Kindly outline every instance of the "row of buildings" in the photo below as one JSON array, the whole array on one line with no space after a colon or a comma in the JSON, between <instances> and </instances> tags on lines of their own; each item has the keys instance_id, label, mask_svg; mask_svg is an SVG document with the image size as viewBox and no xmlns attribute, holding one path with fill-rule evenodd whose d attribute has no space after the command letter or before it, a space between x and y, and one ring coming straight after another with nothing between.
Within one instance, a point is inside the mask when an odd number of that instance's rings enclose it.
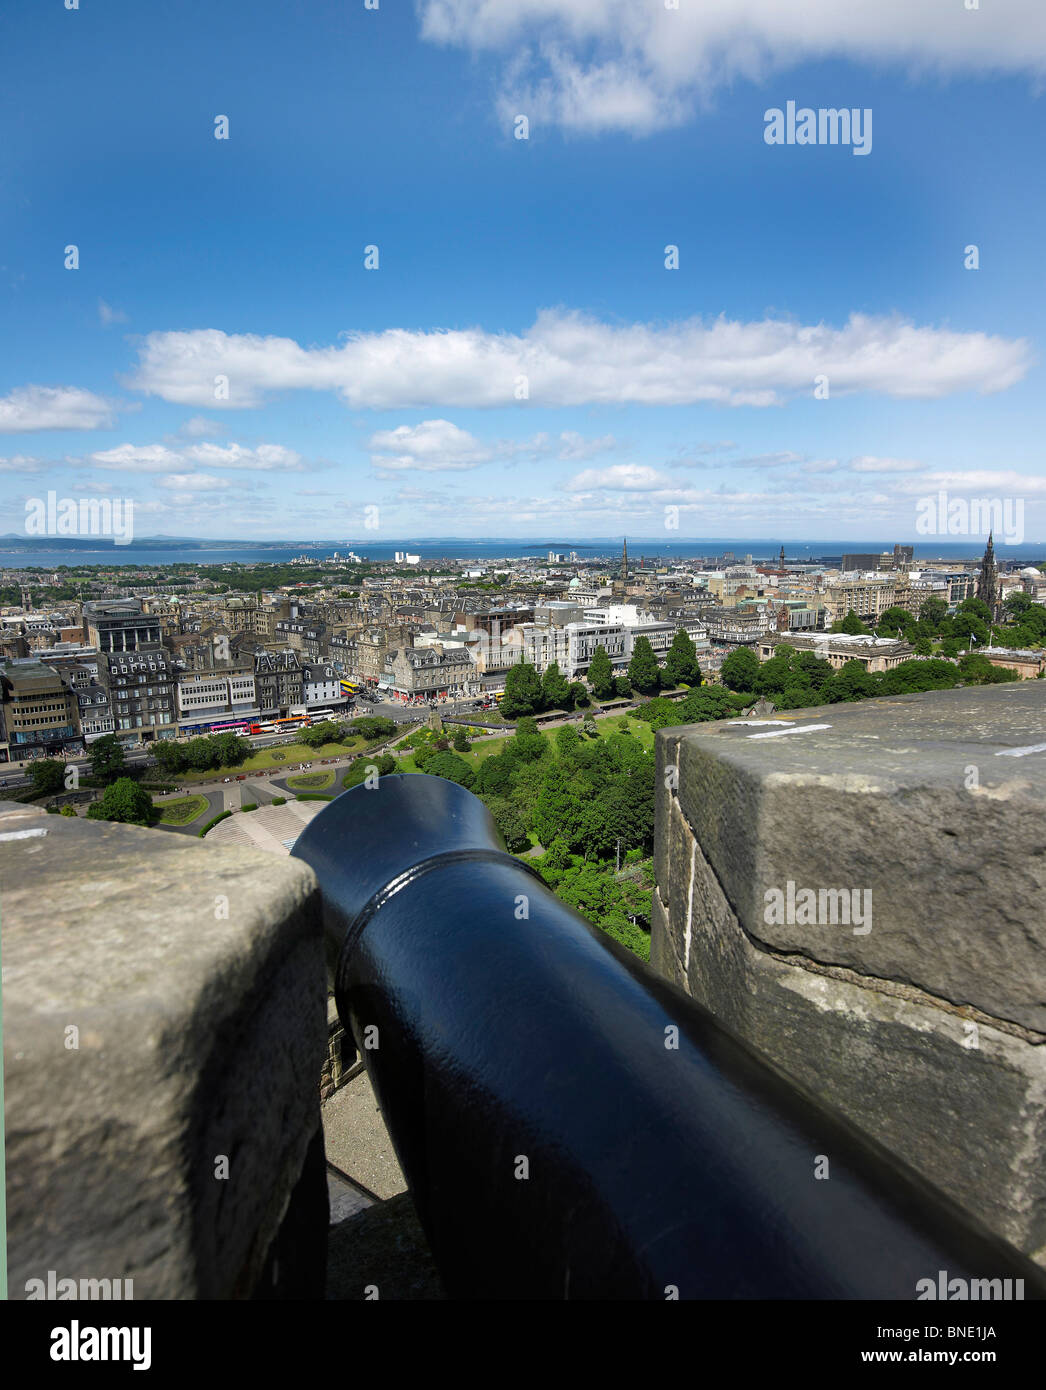
<instances>
[{"instance_id":1,"label":"row of buildings","mask_svg":"<svg viewBox=\"0 0 1046 1390\"><path fill-rule=\"evenodd\" d=\"M318 583L296 583L268 593L203 588L190 580L181 594L155 583L121 597L57 603L51 611L33 612L29 604L0 613L0 759L81 748L106 732L145 742L190 734L222 720L279 718L349 706L343 682L379 700L412 705L448 699L488 703L504 690L509 670L525 660L542 673L555 661L567 680L584 679L597 646L605 649L615 670L624 672L641 637L662 660L679 630L690 634L704 675L714 678L725 655L742 645L766 657L782 639L823 652L834 665L856 658L875 671L913 655L904 643L827 641L832 624L852 611L871 626L895 605L917 615L931 596L951 608L976 593L989 593L993 609L1017 588L1046 603L1046 576L1036 569L998 573L990 547L982 567L915 566L908 551L897 546L891 555L843 557L843 561L876 560L874 568L853 570L826 563L787 563L783 547L776 564L675 562L630 570L625 551L616 572L557 553L544 562L508 561L484 568L464 561L431 574L387 565L345 587L342 567ZM1035 653L1020 654L1022 673L1034 674ZM243 582L244 567L229 567L230 587Z\"/></svg>"}]
</instances>

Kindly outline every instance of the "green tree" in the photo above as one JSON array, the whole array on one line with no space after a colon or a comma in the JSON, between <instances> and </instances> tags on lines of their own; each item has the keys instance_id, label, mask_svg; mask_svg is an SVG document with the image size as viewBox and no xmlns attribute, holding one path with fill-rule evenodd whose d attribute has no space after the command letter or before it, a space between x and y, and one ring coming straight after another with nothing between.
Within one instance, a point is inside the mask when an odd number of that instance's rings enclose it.
<instances>
[{"instance_id":1,"label":"green tree","mask_svg":"<svg viewBox=\"0 0 1046 1390\"><path fill-rule=\"evenodd\" d=\"M879 694L890 695L938 689L952 688L960 682L959 669L949 661L931 658L926 660L913 659L901 663L892 669L881 674L879 678Z\"/></svg>"},{"instance_id":2,"label":"green tree","mask_svg":"<svg viewBox=\"0 0 1046 1390\"><path fill-rule=\"evenodd\" d=\"M939 630L941 624L947 616L948 606L946 601L935 596L930 596L924 600L920 608L919 617L919 623L927 625L929 630L925 635L932 635Z\"/></svg>"},{"instance_id":3,"label":"green tree","mask_svg":"<svg viewBox=\"0 0 1046 1390\"><path fill-rule=\"evenodd\" d=\"M684 684L695 685L700 684L701 675L697 657L696 645L685 630L679 629L674 638L665 660L665 670L674 685Z\"/></svg>"},{"instance_id":4,"label":"green tree","mask_svg":"<svg viewBox=\"0 0 1046 1390\"><path fill-rule=\"evenodd\" d=\"M513 719L533 714L541 709L542 701L542 692L541 681L534 666L530 663L520 662L512 667L507 674L505 693L500 705L501 712L506 718Z\"/></svg>"},{"instance_id":5,"label":"green tree","mask_svg":"<svg viewBox=\"0 0 1046 1390\"><path fill-rule=\"evenodd\" d=\"M184 749L186 759L189 766L196 770L205 770L211 768L215 765L215 749L211 739L207 737L194 737L189 740Z\"/></svg>"},{"instance_id":6,"label":"green tree","mask_svg":"<svg viewBox=\"0 0 1046 1390\"><path fill-rule=\"evenodd\" d=\"M326 720L300 731L298 735L299 740L309 748L319 748L325 744L337 741L341 731L340 724L332 720Z\"/></svg>"},{"instance_id":7,"label":"green tree","mask_svg":"<svg viewBox=\"0 0 1046 1390\"><path fill-rule=\"evenodd\" d=\"M628 676L632 687L644 694L653 694L660 688L661 674L656 657L648 638L641 636L636 639L631 660L628 666Z\"/></svg>"},{"instance_id":8,"label":"green tree","mask_svg":"<svg viewBox=\"0 0 1046 1390\"><path fill-rule=\"evenodd\" d=\"M614 675L611 662L604 646L600 644L595 647L588 670L588 682L596 698L601 699L609 698L614 692Z\"/></svg>"},{"instance_id":9,"label":"green tree","mask_svg":"<svg viewBox=\"0 0 1046 1390\"><path fill-rule=\"evenodd\" d=\"M572 785L564 765L555 760L548 767L534 808L533 827L541 843L548 846L559 835L572 845L577 840L582 810L581 797Z\"/></svg>"},{"instance_id":10,"label":"green tree","mask_svg":"<svg viewBox=\"0 0 1046 1390\"><path fill-rule=\"evenodd\" d=\"M107 786L100 802L92 803L87 812L88 818L146 826L154 824L160 817L160 811L154 807L150 796L133 778L123 777L115 780Z\"/></svg>"},{"instance_id":11,"label":"green tree","mask_svg":"<svg viewBox=\"0 0 1046 1390\"><path fill-rule=\"evenodd\" d=\"M437 752L428 761L425 768L427 774L441 777L454 782L467 788L471 788L475 775L472 767L459 756L451 752Z\"/></svg>"},{"instance_id":12,"label":"green tree","mask_svg":"<svg viewBox=\"0 0 1046 1390\"><path fill-rule=\"evenodd\" d=\"M208 742L212 750L210 767L233 767L241 765L250 754L251 748L247 740L230 731L211 736ZM313 732L311 729L303 732Z\"/></svg>"},{"instance_id":13,"label":"green tree","mask_svg":"<svg viewBox=\"0 0 1046 1390\"><path fill-rule=\"evenodd\" d=\"M114 734L107 734L97 739L90 745L88 755L93 776L105 782L112 782L121 776L125 767L124 749L118 737Z\"/></svg>"},{"instance_id":14,"label":"green tree","mask_svg":"<svg viewBox=\"0 0 1046 1390\"><path fill-rule=\"evenodd\" d=\"M387 737L395 733L398 727L394 721L386 717L380 716L362 716L351 721L348 726L351 732L368 740Z\"/></svg>"},{"instance_id":15,"label":"green tree","mask_svg":"<svg viewBox=\"0 0 1046 1390\"><path fill-rule=\"evenodd\" d=\"M540 861L539 870L550 886L555 887L554 878L558 879L558 875L570 865L571 859L569 844L562 836L557 836L547 848Z\"/></svg>"},{"instance_id":16,"label":"green tree","mask_svg":"<svg viewBox=\"0 0 1046 1390\"><path fill-rule=\"evenodd\" d=\"M468 738L467 731L464 726L457 726L454 733L453 740L453 746L456 751L460 753L464 753L470 751L472 746Z\"/></svg>"},{"instance_id":17,"label":"green tree","mask_svg":"<svg viewBox=\"0 0 1046 1390\"><path fill-rule=\"evenodd\" d=\"M415 749L413 756L415 766L421 771L426 771L428 764L434 756L438 756L438 751L435 747L432 742L426 742Z\"/></svg>"},{"instance_id":18,"label":"green tree","mask_svg":"<svg viewBox=\"0 0 1046 1390\"><path fill-rule=\"evenodd\" d=\"M569 760L576 751L580 743L580 739L575 729L570 724L565 724L557 729L555 737L557 751L561 759Z\"/></svg>"},{"instance_id":19,"label":"green tree","mask_svg":"<svg viewBox=\"0 0 1046 1390\"><path fill-rule=\"evenodd\" d=\"M38 759L31 763L28 772L35 791L39 794L52 794L64 790L65 765L62 761L55 759Z\"/></svg>"},{"instance_id":20,"label":"green tree","mask_svg":"<svg viewBox=\"0 0 1046 1390\"><path fill-rule=\"evenodd\" d=\"M903 639L910 641L914 639L916 627L916 621L914 617L909 611L898 605L893 605L885 610L880 616L877 625L877 634L882 637L897 638L899 632Z\"/></svg>"},{"instance_id":21,"label":"green tree","mask_svg":"<svg viewBox=\"0 0 1046 1390\"><path fill-rule=\"evenodd\" d=\"M507 850L511 853L520 853L530 848L530 841L525 822L516 806L510 800L503 798L492 798L486 803L505 844Z\"/></svg>"},{"instance_id":22,"label":"green tree","mask_svg":"<svg viewBox=\"0 0 1046 1390\"><path fill-rule=\"evenodd\" d=\"M510 790L515 766L512 760L502 755L495 755L483 759L479 764L472 788L479 794L485 796L505 796Z\"/></svg>"},{"instance_id":23,"label":"green tree","mask_svg":"<svg viewBox=\"0 0 1046 1390\"><path fill-rule=\"evenodd\" d=\"M972 609L963 607L954 617L952 627L954 636L964 641L965 645L969 648L971 635L976 644L982 646L990 644L989 627L979 614Z\"/></svg>"},{"instance_id":24,"label":"green tree","mask_svg":"<svg viewBox=\"0 0 1046 1390\"><path fill-rule=\"evenodd\" d=\"M540 761L549 751L550 746L547 739L538 732L536 722L531 718L525 717L518 722L515 734L504 745L502 756L516 763L528 763Z\"/></svg>"},{"instance_id":25,"label":"green tree","mask_svg":"<svg viewBox=\"0 0 1046 1390\"><path fill-rule=\"evenodd\" d=\"M151 750L153 758L157 766L161 771L171 774L180 772L185 770L187 763L183 748L172 740L161 740L154 744Z\"/></svg>"},{"instance_id":26,"label":"green tree","mask_svg":"<svg viewBox=\"0 0 1046 1390\"><path fill-rule=\"evenodd\" d=\"M991 611L984 601L975 597L971 597L964 600L959 606L958 613L963 614L969 614L979 619L985 624L991 621L992 617Z\"/></svg>"},{"instance_id":27,"label":"green tree","mask_svg":"<svg viewBox=\"0 0 1046 1390\"><path fill-rule=\"evenodd\" d=\"M858 659L845 662L826 685L823 693L826 701L831 703L847 701L856 701L877 694L877 682L875 676L869 673Z\"/></svg>"},{"instance_id":28,"label":"green tree","mask_svg":"<svg viewBox=\"0 0 1046 1390\"><path fill-rule=\"evenodd\" d=\"M1020 679L1019 674L1013 670L993 666L986 656L976 653L969 653L960 659L958 669L964 685L980 685L1004 683Z\"/></svg>"},{"instance_id":29,"label":"green tree","mask_svg":"<svg viewBox=\"0 0 1046 1390\"><path fill-rule=\"evenodd\" d=\"M623 674L616 677L614 683L614 694L620 698L626 698L632 695L632 687L627 675Z\"/></svg>"},{"instance_id":30,"label":"green tree","mask_svg":"<svg viewBox=\"0 0 1046 1390\"><path fill-rule=\"evenodd\" d=\"M1033 601L1029 594L1019 591L1015 591L1008 595L1003 602L1003 607L1008 616L1012 619L1020 618L1031 608Z\"/></svg>"},{"instance_id":31,"label":"green tree","mask_svg":"<svg viewBox=\"0 0 1046 1390\"><path fill-rule=\"evenodd\" d=\"M850 635L871 635L871 631L860 619L852 608L843 620L832 625L832 631Z\"/></svg>"},{"instance_id":32,"label":"green tree","mask_svg":"<svg viewBox=\"0 0 1046 1390\"><path fill-rule=\"evenodd\" d=\"M587 689L584 683L580 681L571 683L570 688L569 707L576 708L586 708L592 703Z\"/></svg>"},{"instance_id":33,"label":"green tree","mask_svg":"<svg viewBox=\"0 0 1046 1390\"><path fill-rule=\"evenodd\" d=\"M541 692L542 708L547 709L568 709L570 705L570 685L561 672L558 662L553 661L546 669L541 680Z\"/></svg>"},{"instance_id":34,"label":"green tree","mask_svg":"<svg viewBox=\"0 0 1046 1390\"><path fill-rule=\"evenodd\" d=\"M752 686L754 692L761 695L774 695L779 693L795 680L792 662L796 650L786 644L778 644L774 650L774 656L764 663L759 664Z\"/></svg>"},{"instance_id":35,"label":"green tree","mask_svg":"<svg viewBox=\"0 0 1046 1390\"><path fill-rule=\"evenodd\" d=\"M720 672L722 682L732 690L740 692L753 692L760 665L757 655L749 647L739 647L729 654L723 661Z\"/></svg>"}]
</instances>

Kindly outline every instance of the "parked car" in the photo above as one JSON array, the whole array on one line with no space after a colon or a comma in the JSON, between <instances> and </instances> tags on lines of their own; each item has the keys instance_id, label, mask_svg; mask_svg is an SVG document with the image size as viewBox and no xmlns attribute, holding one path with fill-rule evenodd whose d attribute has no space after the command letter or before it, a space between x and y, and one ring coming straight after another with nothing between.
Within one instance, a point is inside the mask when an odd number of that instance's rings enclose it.
<instances>
[{"instance_id":1,"label":"parked car","mask_svg":"<svg viewBox=\"0 0 1046 1390\"><path fill-rule=\"evenodd\" d=\"M246 774L240 774L236 776L236 780L246 780Z\"/></svg>"}]
</instances>

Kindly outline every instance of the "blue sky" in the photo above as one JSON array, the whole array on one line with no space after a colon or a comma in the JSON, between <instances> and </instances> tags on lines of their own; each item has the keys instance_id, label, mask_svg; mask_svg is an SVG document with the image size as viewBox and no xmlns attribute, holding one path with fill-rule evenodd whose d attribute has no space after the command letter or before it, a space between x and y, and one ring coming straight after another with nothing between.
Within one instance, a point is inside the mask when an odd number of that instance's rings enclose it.
<instances>
[{"instance_id":1,"label":"blue sky","mask_svg":"<svg viewBox=\"0 0 1046 1390\"><path fill-rule=\"evenodd\" d=\"M969 11L962 0L810 0L800 8L758 0L646 0L426 0L420 4L331 0L144 6L136 0L48 0L0 17L0 533L24 531L26 499L45 495L133 498L136 533L249 538L363 536L365 507L377 507L384 537L658 536L914 539L919 497L1024 499L1026 541L1046 541L1042 360L1046 10L1038 0L996 0ZM766 144L764 111L787 105L872 110L872 147ZM978 246L980 269L963 268L966 246ZM218 115L229 118L229 140L213 138ZM528 115L529 139L514 138L517 115ZM679 269L664 268L667 245L679 247ZM366 246L378 246L379 269L364 268Z\"/></svg>"}]
</instances>

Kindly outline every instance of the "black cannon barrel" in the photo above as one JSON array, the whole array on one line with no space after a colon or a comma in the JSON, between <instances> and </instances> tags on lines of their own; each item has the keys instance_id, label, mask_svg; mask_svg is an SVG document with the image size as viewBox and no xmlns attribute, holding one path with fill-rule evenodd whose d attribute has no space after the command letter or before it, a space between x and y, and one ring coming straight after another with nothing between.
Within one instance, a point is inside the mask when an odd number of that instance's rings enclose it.
<instances>
[{"instance_id":1,"label":"black cannon barrel","mask_svg":"<svg viewBox=\"0 0 1046 1390\"><path fill-rule=\"evenodd\" d=\"M504 851L487 808L468 791L442 778L387 776L337 797L301 834L293 853L315 869L323 894L328 950L340 1014L361 1052L444 1282L451 1297L528 1299L851 1298L912 1300L975 1280L1012 1281L974 1289L974 1297L1046 1298L1043 1272L874 1143L813 1102L722 1028L710 1014L560 902L525 864Z\"/></svg>"}]
</instances>

